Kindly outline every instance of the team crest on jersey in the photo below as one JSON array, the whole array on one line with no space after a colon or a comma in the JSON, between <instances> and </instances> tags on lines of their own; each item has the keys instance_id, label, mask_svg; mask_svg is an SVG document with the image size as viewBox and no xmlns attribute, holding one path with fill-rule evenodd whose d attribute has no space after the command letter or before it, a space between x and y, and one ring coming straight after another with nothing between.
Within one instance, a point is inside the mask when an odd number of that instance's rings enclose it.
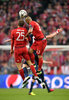
<instances>
[{"instance_id":1,"label":"team crest on jersey","mask_svg":"<svg viewBox=\"0 0 69 100\"><path fill-rule=\"evenodd\" d=\"M39 54L40 54L40 50L37 49L36 53Z\"/></svg>"},{"instance_id":2,"label":"team crest on jersey","mask_svg":"<svg viewBox=\"0 0 69 100\"><path fill-rule=\"evenodd\" d=\"M32 25L29 25L29 27L32 27Z\"/></svg>"},{"instance_id":3,"label":"team crest on jersey","mask_svg":"<svg viewBox=\"0 0 69 100\"><path fill-rule=\"evenodd\" d=\"M16 61L19 62L19 60Z\"/></svg>"}]
</instances>

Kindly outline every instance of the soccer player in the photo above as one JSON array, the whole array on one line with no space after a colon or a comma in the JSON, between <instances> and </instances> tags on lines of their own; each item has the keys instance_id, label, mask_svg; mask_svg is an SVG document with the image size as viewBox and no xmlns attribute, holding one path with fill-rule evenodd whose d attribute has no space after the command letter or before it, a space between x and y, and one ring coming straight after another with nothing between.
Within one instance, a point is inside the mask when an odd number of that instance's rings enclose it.
<instances>
[{"instance_id":1,"label":"soccer player","mask_svg":"<svg viewBox=\"0 0 69 100\"><path fill-rule=\"evenodd\" d=\"M57 30L52 36L52 34L48 36L44 37L44 36L38 23L34 21L33 21L31 17L27 16L25 19L25 21L29 24L29 28L27 36L28 35L32 33L35 38L35 41L30 48L29 52L31 60L33 64L35 63L34 60L35 58L33 53L34 49L38 55L38 67L39 65L38 70L38 72L39 74L42 68L43 61L43 57L42 56L45 48L47 44L47 42L46 38L50 38L54 36L60 32L62 32L62 29Z\"/></svg>"},{"instance_id":2,"label":"soccer player","mask_svg":"<svg viewBox=\"0 0 69 100\"><path fill-rule=\"evenodd\" d=\"M11 32L11 51L10 52L12 56L13 52L13 48L14 46L14 51L15 61L18 68L19 72L21 76L24 81L23 83L24 83L28 82L26 81L29 80L29 77L25 78L24 76L24 72L21 66L22 65L21 61L23 57L27 62L31 69L35 77L36 80L37 78L38 82L42 83L41 82L37 74L33 64L31 63L30 58L28 52L28 48L27 50L26 43L27 43L26 40L25 35L26 37L27 32L26 28L23 28L24 23L23 20L20 19L18 24L18 28L17 29L13 29Z\"/></svg>"}]
</instances>

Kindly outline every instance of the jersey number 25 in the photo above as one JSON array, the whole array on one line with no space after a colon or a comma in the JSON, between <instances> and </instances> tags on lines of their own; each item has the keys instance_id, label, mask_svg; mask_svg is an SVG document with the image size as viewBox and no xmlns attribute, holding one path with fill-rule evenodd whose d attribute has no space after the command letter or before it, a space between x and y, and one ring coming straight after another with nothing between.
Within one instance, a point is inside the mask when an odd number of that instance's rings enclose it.
<instances>
[{"instance_id":1,"label":"jersey number 25","mask_svg":"<svg viewBox=\"0 0 69 100\"><path fill-rule=\"evenodd\" d=\"M16 40L19 41L24 41L25 36L23 35L26 33L22 32L17 32L15 33L19 35L18 36Z\"/></svg>"}]
</instances>

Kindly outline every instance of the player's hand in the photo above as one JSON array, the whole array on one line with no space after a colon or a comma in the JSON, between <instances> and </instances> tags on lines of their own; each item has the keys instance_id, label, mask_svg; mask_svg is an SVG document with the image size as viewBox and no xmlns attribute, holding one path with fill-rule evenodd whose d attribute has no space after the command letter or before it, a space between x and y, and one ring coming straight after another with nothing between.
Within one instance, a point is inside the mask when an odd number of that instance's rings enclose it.
<instances>
[{"instance_id":1,"label":"player's hand","mask_svg":"<svg viewBox=\"0 0 69 100\"><path fill-rule=\"evenodd\" d=\"M28 41L28 37L25 37L25 40Z\"/></svg>"},{"instance_id":2,"label":"player's hand","mask_svg":"<svg viewBox=\"0 0 69 100\"><path fill-rule=\"evenodd\" d=\"M14 52L13 50L10 50L10 51L11 56Z\"/></svg>"},{"instance_id":3,"label":"player's hand","mask_svg":"<svg viewBox=\"0 0 69 100\"><path fill-rule=\"evenodd\" d=\"M63 31L63 29L61 28L59 30L58 28L56 32L57 34Z\"/></svg>"}]
</instances>

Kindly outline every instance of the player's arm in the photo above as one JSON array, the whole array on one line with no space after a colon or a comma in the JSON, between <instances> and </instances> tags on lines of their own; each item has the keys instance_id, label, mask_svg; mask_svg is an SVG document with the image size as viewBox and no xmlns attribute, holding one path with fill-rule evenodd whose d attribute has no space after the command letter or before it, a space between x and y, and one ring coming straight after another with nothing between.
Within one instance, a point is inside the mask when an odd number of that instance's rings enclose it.
<instances>
[{"instance_id":1,"label":"player's arm","mask_svg":"<svg viewBox=\"0 0 69 100\"><path fill-rule=\"evenodd\" d=\"M11 42L11 39L8 39L4 41L4 43Z\"/></svg>"},{"instance_id":2,"label":"player's arm","mask_svg":"<svg viewBox=\"0 0 69 100\"><path fill-rule=\"evenodd\" d=\"M48 64L53 64L53 62L51 61L47 61L43 60L43 63Z\"/></svg>"},{"instance_id":3,"label":"player's arm","mask_svg":"<svg viewBox=\"0 0 69 100\"><path fill-rule=\"evenodd\" d=\"M31 26L28 31L28 33L32 33L33 31L33 27Z\"/></svg>"},{"instance_id":4,"label":"player's arm","mask_svg":"<svg viewBox=\"0 0 69 100\"><path fill-rule=\"evenodd\" d=\"M62 32L62 28L58 29L57 30L57 31L51 34L46 36L46 39L52 38L58 34L58 33Z\"/></svg>"},{"instance_id":5,"label":"player's arm","mask_svg":"<svg viewBox=\"0 0 69 100\"><path fill-rule=\"evenodd\" d=\"M28 33L27 31L27 36L33 32L33 28L31 24L29 27Z\"/></svg>"},{"instance_id":6,"label":"player's arm","mask_svg":"<svg viewBox=\"0 0 69 100\"><path fill-rule=\"evenodd\" d=\"M13 54L13 50L14 42L14 35L12 30L11 35L11 52L10 50L11 56Z\"/></svg>"}]
</instances>

